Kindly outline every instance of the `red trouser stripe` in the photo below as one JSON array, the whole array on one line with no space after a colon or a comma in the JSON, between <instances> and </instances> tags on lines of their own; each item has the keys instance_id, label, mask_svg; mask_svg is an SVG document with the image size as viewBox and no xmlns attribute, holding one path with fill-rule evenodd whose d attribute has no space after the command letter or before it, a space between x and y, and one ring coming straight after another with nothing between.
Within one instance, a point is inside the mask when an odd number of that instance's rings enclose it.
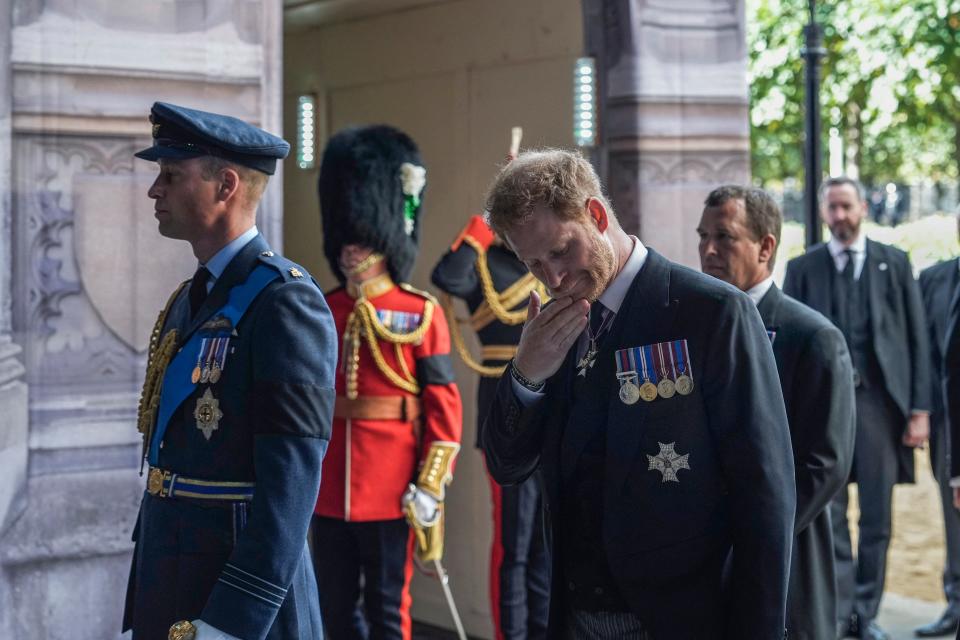
<instances>
[{"instance_id":1,"label":"red trouser stripe","mask_svg":"<svg viewBox=\"0 0 960 640\"><path fill-rule=\"evenodd\" d=\"M401 620L401 628L404 640L411 640L412 636L412 622L410 613L412 602L412 597L410 593L410 585L414 570L414 556L415 534L411 528L409 535L407 546L406 561L404 571L404 583L401 598L400 616Z\"/></svg>"},{"instance_id":2,"label":"red trouser stripe","mask_svg":"<svg viewBox=\"0 0 960 640\"><path fill-rule=\"evenodd\" d=\"M504 640L501 626L500 595L500 574L504 553L502 542L502 490L500 486L488 473L488 479L490 483L493 513L493 537L491 549L489 587L490 591L490 605L493 618L496 640Z\"/></svg>"}]
</instances>

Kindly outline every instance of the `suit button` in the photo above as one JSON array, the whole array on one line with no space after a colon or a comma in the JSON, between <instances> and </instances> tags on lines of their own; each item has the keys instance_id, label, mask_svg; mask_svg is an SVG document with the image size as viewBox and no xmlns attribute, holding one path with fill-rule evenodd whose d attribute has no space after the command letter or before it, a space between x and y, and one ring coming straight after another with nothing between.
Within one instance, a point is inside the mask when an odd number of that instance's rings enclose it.
<instances>
[{"instance_id":1,"label":"suit button","mask_svg":"<svg viewBox=\"0 0 960 640\"><path fill-rule=\"evenodd\" d=\"M572 592L576 590L576 586L574 582L570 581L567 586L568 586L568 590Z\"/></svg>"},{"instance_id":2,"label":"suit button","mask_svg":"<svg viewBox=\"0 0 960 640\"><path fill-rule=\"evenodd\" d=\"M594 590L595 595L599 595L597 596L603 595L603 588L601 587L595 587Z\"/></svg>"}]
</instances>

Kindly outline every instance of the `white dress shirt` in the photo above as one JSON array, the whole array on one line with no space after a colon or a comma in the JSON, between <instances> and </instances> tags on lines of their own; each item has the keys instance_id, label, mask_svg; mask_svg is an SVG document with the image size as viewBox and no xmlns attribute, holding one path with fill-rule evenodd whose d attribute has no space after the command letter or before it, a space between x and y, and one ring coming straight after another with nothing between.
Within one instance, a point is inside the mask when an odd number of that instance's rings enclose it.
<instances>
[{"instance_id":1,"label":"white dress shirt","mask_svg":"<svg viewBox=\"0 0 960 640\"><path fill-rule=\"evenodd\" d=\"M204 264L200 265L206 268L211 274L206 286L208 294L211 291L217 279L221 277L226 268L233 259L240 251L245 246L259 233L256 224L230 242L221 249Z\"/></svg>"},{"instance_id":2,"label":"white dress shirt","mask_svg":"<svg viewBox=\"0 0 960 640\"><path fill-rule=\"evenodd\" d=\"M751 298L755 305L759 305L760 302L774 284L774 279L772 275L770 275L755 286L746 291L747 295Z\"/></svg>"},{"instance_id":3,"label":"white dress shirt","mask_svg":"<svg viewBox=\"0 0 960 640\"><path fill-rule=\"evenodd\" d=\"M854 267L854 280L859 280L861 275L866 257L866 235L861 232L851 245L848 247L832 236L827 245L829 251L833 259L838 273L842 273L845 267L848 259L845 250L848 249L853 253Z\"/></svg>"}]
</instances>

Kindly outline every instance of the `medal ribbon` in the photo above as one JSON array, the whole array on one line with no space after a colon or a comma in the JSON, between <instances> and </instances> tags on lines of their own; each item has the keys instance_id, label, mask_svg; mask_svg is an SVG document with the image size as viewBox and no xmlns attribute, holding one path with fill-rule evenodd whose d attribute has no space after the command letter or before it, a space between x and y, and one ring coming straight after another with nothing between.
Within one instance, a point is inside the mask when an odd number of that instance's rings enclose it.
<instances>
[{"instance_id":1,"label":"medal ribbon","mask_svg":"<svg viewBox=\"0 0 960 640\"><path fill-rule=\"evenodd\" d=\"M193 367L192 353L198 352L203 339L195 332L169 364L164 375L161 391L161 397L153 439L150 444L148 458L150 464L156 466L159 456L159 449L169 421L176 410L193 392L196 386L190 379L190 373ZM236 326L258 294L271 282L279 278L280 274L272 268L261 264L253 270L244 283L235 287L230 291L227 304L219 312L230 321L232 326Z\"/></svg>"},{"instance_id":2,"label":"medal ribbon","mask_svg":"<svg viewBox=\"0 0 960 640\"><path fill-rule=\"evenodd\" d=\"M204 365L203 370L209 374L209 372L213 363L214 353L217 347L218 338L211 338L207 343L204 358Z\"/></svg>"},{"instance_id":3,"label":"medal ribbon","mask_svg":"<svg viewBox=\"0 0 960 640\"><path fill-rule=\"evenodd\" d=\"M673 352L672 343L661 343L661 348L666 345L666 350L669 357L669 370L666 372L668 376L675 381L679 374L677 370ZM662 350L661 353L662 356Z\"/></svg>"},{"instance_id":4,"label":"medal ribbon","mask_svg":"<svg viewBox=\"0 0 960 640\"><path fill-rule=\"evenodd\" d=\"M686 339L678 340L672 342L673 351L676 356L676 365L677 377L685 374L693 381L692 367L689 364L689 359L688 348Z\"/></svg>"},{"instance_id":5,"label":"medal ribbon","mask_svg":"<svg viewBox=\"0 0 960 640\"><path fill-rule=\"evenodd\" d=\"M200 348L198 354L196 365L195 369L202 370L203 364L204 355L206 351L208 340L207 338L202 338Z\"/></svg>"},{"instance_id":6,"label":"medal ribbon","mask_svg":"<svg viewBox=\"0 0 960 640\"><path fill-rule=\"evenodd\" d=\"M224 371L227 348L230 340L230 336L222 336L217 339L218 343L215 352L214 363L221 372L222 373Z\"/></svg>"},{"instance_id":7,"label":"medal ribbon","mask_svg":"<svg viewBox=\"0 0 960 640\"><path fill-rule=\"evenodd\" d=\"M670 378L670 373L667 369L666 365L666 361L663 350L663 343L658 343L655 345L657 352L657 357L654 363L655 367L657 370L657 374L660 379L665 379Z\"/></svg>"},{"instance_id":8,"label":"medal ribbon","mask_svg":"<svg viewBox=\"0 0 960 640\"><path fill-rule=\"evenodd\" d=\"M623 349L615 351L615 358L617 366L617 377L622 385L629 382L636 381L637 377L637 367L633 349Z\"/></svg>"},{"instance_id":9,"label":"medal ribbon","mask_svg":"<svg viewBox=\"0 0 960 640\"><path fill-rule=\"evenodd\" d=\"M642 373L644 382L650 381L654 384L658 384L659 378L655 370L652 349L652 345L645 346L632 349L637 352L641 359L643 374Z\"/></svg>"}]
</instances>

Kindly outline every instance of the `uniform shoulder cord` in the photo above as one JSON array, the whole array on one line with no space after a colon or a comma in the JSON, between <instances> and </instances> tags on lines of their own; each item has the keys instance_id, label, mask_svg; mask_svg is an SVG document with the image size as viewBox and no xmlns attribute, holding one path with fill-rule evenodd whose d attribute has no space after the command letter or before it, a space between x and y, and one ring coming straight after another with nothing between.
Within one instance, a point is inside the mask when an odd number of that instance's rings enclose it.
<instances>
[{"instance_id":1,"label":"uniform shoulder cord","mask_svg":"<svg viewBox=\"0 0 960 640\"><path fill-rule=\"evenodd\" d=\"M174 329L168 332L162 339L160 335L172 305L188 281L183 281L171 296L157 318L149 340L146 375L138 407L138 418L137 427L143 438L140 472L142 476L143 464L155 424L162 386L162 382L166 369L176 350L178 331Z\"/></svg>"},{"instance_id":2,"label":"uniform shoulder cord","mask_svg":"<svg viewBox=\"0 0 960 640\"><path fill-rule=\"evenodd\" d=\"M442 293L441 298L441 304L446 316L454 346L459 356L469 368L484 377L500 377L507 366L485 366L475 360L466 345L462 333L461 325L466 323L467 321L456 316L452 298L448 293Z\"/></svg>"},{"instance_id":3,"label":"uniform shoulder cord","mask_svg":"<svg viewBox=\"0 0 960 640\"><path fill-rule=\"evenodd\" d=\"M501 294L496 290L488 267L486 251L476 240L469 236L464 236L463 241L471 246L477 254L475 266L479 277L484 300L497 320L511 327L525 322L527 315L527 308L511 312L506 305L513 306L529 294L529 290L537 290L542 300L547 301L546 289L529 274L521 278ZM484 377L500 377L506 366L485 366L480 363L470 354L463 337L461 327L466 321L456 317L452 298L447 294L442 294L442 305L451 329L451 335L458 354L468 367Z\"/></svg>"},{"instance_id":4,"label":"uniform shoulder cord","mask_svg":"<svg viewBox=\"0 0 960 640\"><path fill-rule=\"evenodd\" d=\"M525 322L527 313L526 308L512 312L504 306L500 293L496 290L488 267L486 251L476 240L469 236L464 236L463 241L471 246L477 252L476 267L481 284L484 300L490 308L497 320L507 325L513 326Z\"/></svg>"},{"instance_id":5,"label":"uniform shoulder cord","mask_svg":"<svg viewBox=\"0 0 960 640\"><path fill-rule=\"evenodd\" d=\"M357 397L357 382L361 336L366 342L378 370L394 385L403 390L413 394L419 394L420 388L416 379L409 370L402 349L403 345L421 343L431 324L435 303L431 296L426 299L420 325L411 333L396 333L384 326L377 316L375 307L363 297L358 298L348 319L345 334L345 340L350 348L350 355L346 365L346 390L348 398L353 399ZM393 344L397 361L402 372L395 372L386 361L380 348L378 339Z\"/></svg>"}]
</instances>

